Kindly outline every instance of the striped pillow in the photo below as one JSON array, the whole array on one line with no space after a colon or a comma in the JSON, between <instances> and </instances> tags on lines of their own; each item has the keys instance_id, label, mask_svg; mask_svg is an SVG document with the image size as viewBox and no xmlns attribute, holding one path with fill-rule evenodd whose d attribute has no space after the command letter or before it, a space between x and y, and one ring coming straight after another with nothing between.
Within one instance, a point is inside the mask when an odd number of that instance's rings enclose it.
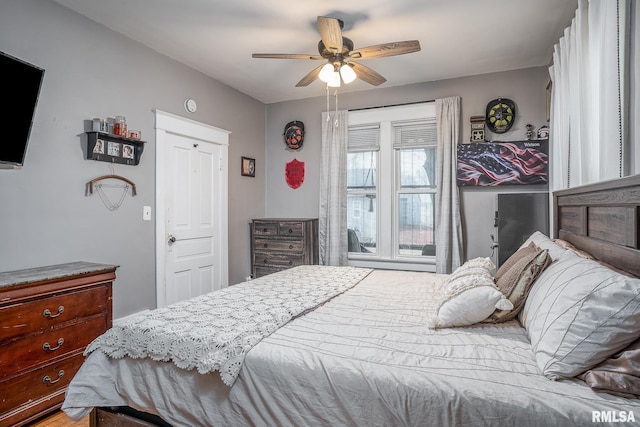
<instances>
[{"instance_id":1,"label":"striped pillow","mask_svg":"<svg viewBox=\"0 0 640 427\"><path fill-rule=\"evenodd\" d=\"M571 378L595 366L617 352L623 349L640 336L640 280L622 275L601 265L597 261L581 258L571 251L566 251L541 274L530 292L521 315L533 348L538 365L544 375L551 379Z\"/></svg>"}]
</instances>

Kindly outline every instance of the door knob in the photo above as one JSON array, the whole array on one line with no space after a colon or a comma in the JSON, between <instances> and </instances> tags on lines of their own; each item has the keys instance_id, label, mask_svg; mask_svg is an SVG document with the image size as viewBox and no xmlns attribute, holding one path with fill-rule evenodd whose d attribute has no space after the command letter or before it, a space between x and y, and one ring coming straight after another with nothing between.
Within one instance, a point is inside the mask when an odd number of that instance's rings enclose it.
<instances>
[{"instance_id":1,"label":"door knob","mask_svg":"<svg viewBox=\"0 0 640 427\"><path fill-rule=\"evenodd\" d=\"M176 242L176 240L175 236L171 235L169 235L168 242L169 245L171 245Z\"/></svg>"}]
</instances>

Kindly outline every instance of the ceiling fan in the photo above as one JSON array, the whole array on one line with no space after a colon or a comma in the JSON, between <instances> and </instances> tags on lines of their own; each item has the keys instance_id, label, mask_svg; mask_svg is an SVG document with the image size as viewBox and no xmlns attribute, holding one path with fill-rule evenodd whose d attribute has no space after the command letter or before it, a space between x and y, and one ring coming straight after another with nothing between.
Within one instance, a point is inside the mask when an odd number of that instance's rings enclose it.
<instances>
[{"instance_id":1,"label":"ceiling fan","mask_svg":"<svg viewBox=\"0 0 640 427\"><path fill-rule=\"evenodd\" d=\"M339 87L341 82L349 83L358 78L370 84L377 86L385 82L386 78L370 68L354 61L354 59L369 59L406 54L419 51L420 47L419 41L415 40L386 43L358 49L354 49L353 41L342 35L343 21L336 18L318 16L317 25L321 39L318 44L319 55L301 54L267 54L253 53L252 58L296 59L327 60L326 64L320 65L305 76L297 83L296 87L306 86L318 78L333 87Z\"/></svg>"}]
</instances>

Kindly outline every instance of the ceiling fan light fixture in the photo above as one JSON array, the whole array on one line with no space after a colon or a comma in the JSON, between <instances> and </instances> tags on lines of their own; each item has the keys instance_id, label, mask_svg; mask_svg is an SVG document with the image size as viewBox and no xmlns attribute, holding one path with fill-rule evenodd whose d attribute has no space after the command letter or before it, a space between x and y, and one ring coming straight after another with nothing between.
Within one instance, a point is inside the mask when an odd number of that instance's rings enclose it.
<instances>
[{"instance_id":1,"label":"ceiling fan light fixture","mask_svg":"<svg viewBox=\"0 0 640 427\"><path fill-rule=\"evenodd\" d=\"M358 62L350 61L355 59L360 60L378 58L406 54L421 51L419 40L409 40L379 44L354 50L354 41L342 35L343 23L340 19L324 16L317 16L317 28L321 39L318 43L318 55L312 54L292 54L254 53L251 57L258 58L320 60L327 60L325 64L316 67L308 73L297 83L296 87L306 87L315 80L319 79L331 87L340 87L342 82L348 84L358 79L375 86L379 86L387 80L383 76Z\"/></svg>"},{"instance_id":2,"label":"ceiling fan light fixture","mask_svg":"<svg viewBox=\"0 0 640 427\"><path fill-rule=\"evenodd\" d=\"M321 80L331 87L340 87L340 74L332 63L326 63L322 68L318 76L320 80Z\"/></svg>"},{"instance_id":3,"label":"ceiling fan light fixture","mask_svg":"<svg viewBox=\"0 0 640 427\"><path fill-rule=\"evenodd\" d=\"M318 76L320 80L321 80L326 83L330 81L334 72L334 68L332 63L326 63L322 68Z\"/></svg>"},{"instance_id":4,"label":"ceiling fan light fixture","mask_svg":"<svg viewBox=\"0 0 640 427\"><path fill-rule=\"evenodd\" d=\"M331 78L330 81L326 82L329 87L340 87L341 85L341 81L339 71L338 73L337 71L333 73Z\"/></svg>"},{"instance_id":5,"label":"ceiling fan light fixture","mask_svg":"<svg viewBox=\"0 0 640 427\"><path fill-rule=\"evenodd\" d=\"M345 84L348 84L354 81L357 77L357 76L355 72L352 68L352 67L345 63L340 68L340 74Z\"/></svg>"}]
</instances>

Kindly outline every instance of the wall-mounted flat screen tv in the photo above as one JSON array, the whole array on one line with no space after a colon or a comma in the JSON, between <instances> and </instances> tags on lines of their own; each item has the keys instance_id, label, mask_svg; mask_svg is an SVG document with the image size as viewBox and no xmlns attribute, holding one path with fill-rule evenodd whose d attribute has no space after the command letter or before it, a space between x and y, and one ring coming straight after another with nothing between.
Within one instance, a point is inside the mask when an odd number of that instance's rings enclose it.
<instances>
[{"instance_id":1,"label":"wall-mounted flat screen tv","mask_svg":"<svg viewBox=\"0 0 640 427\"><path fill-rule=\"evenodd\" d=\"M9 98L8 90L0 103L0 119L3 123L3 130L0 139L0 169L19 168L24 164L28 143L44 73L43 69L0 51L0 68L3 82L7 88L11 86L13 95Z\"/></svg>"}]
</instances>

